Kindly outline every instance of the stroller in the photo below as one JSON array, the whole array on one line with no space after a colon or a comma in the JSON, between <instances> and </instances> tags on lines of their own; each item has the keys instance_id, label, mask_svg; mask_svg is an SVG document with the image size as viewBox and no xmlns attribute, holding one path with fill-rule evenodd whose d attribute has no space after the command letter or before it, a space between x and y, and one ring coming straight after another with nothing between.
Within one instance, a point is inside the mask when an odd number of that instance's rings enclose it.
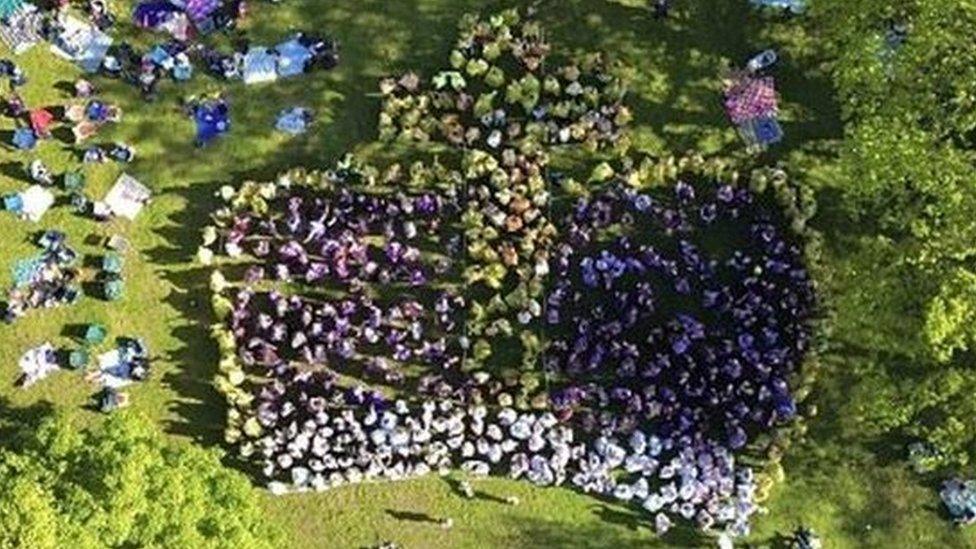
<instances>
[{"instance_id":1,"label":"stroller","mask_svg":"<svg viewBox=\"0 0 976 549\"><path fill-rule=\"evenodd\" d=\"M746 63L746 70L751 74L756 74L771 67L778 61L778 57L775 51L771 49L766 49L753 57Z\"/></svg>"}]
</instances>

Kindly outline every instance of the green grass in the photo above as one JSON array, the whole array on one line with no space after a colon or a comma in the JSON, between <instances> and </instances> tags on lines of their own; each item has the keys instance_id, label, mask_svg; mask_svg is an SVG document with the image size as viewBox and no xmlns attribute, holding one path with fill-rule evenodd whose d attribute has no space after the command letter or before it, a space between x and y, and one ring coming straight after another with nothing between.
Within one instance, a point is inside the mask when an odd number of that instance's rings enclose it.
<instances>
[{"instance_id":1,"label":"green grass","mask_svg":"<svg viewBox=\"0 0 976 549\"><path fill-rule=\"evenodd\" d=\"M84 408L96 390L75 373L63 372L25 391L13 387L18 356L27 348L47 340L67 346L66 327L95 320L109 326L112 336L144 336L156 357L153 380L131 390L135 410L155 419L164 431L189 443L219 446L224 407L209 383L216 369L216 348L208 337L207 272L192 263L199 235L220 184L268 178L288 166L327 166L345 152L369 147L376 135L378 77L413 68L427 75L445 63L459 15L469 10L489 10L512 3L455 0L289 0L277 7L254 1L247 27L255 43L272 43L294 28L323 29L341 39L344 55L339 69L256 87L229 86L234 128L228 136L204 151L192 147L192 124L176 111L179 96L219 89L224 85L198 75L189 86L164 82L160 100L144 105L133 88L100 80L106 98L124 107L124 121L98 137L98 143L122 139L136 144L139 157L129 170L155 190L156 199L137 221L99 225L58 206L37 226L0 214L0 279L5 285L12 262L33 252L28 238L43 227L66 230L75 246L86 255L103 253L91 237L122 233L135 245L126 258L127 295L114 305L90 298L75 307L34 313L12 326L0 326L0 406L18 407L45 401L92 418ZM744 0L682 0L673 19L658 23L637 1L555 0L542 3L541 16L557 49L607 51L636 69L630 103L636 112L635 141L648 153L689 150L742 157L742 147L722 113L717 75L722 67L770 45L785 47L777 73L782 99L787 139L763 160L784 163L797 180L816 189L821 200L819 223L828 240L823 293L833 307L849 305L858 278L874 272L861 249L860 229L844 223L830 166L842 125L814 43L791 23L763 19L750 11ZM266 497L268 514L289 533L289 547L363 547L391 538L405 547L602 547L691 546L710 543L681 531L656 544L641 514L563 489L540 490L500 479L475 484L484 495L471 502L455 495L448 479L431 478L403 483L356 486L314 496ZM975 535L953 528L941 513L933 481L915 476L903 465L903 445L863 435L853 417L856 404L846 401L846 388L857 380L850 365L872 358L855 356L840 335L829 349L816 398L821 410L805 443L793 446L785 461L787 480L775 490L768 515L757 520L756 543L765 543L802 522L816 527L831 547L964 547L976 545ZM39 46L19 59L31 79L23 94L31 107L59 105L69 101L61 86L78 76L75 69ZM275 112L299 103L319 113L314 131L296 140L272 133ZM0 193L24 188L22 169L35 155L4 150L0 164ZM58 172L78 167L77 154L67 145L48 141L36 153ZM92 195L101 196L119 173L116 164L87 169ZM424 518L454 517L455 527L447 532ZM522 499L517 508L498 501L514 493ZM7 137L13 123L1 120L0 135ZM132 36L145 45L153 39L145 33Z\"/></svg>"}]
</instances>

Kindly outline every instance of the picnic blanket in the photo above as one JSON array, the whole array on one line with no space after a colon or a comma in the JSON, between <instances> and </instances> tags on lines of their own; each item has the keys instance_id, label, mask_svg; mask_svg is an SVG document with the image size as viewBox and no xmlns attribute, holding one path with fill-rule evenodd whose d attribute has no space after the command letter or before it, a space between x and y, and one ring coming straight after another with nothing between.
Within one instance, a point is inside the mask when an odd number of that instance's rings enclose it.
<instances>
[{"instance_id":1,"label":"picnic blanket","mask_svg":"<svg viewBox=\"0 0 976 549\"><path fill-rule=\"evenodd\" d=\"M0 39L15 54L22 54L41 41L41 24L43 16L33 4L22 4L8 15L0 16Z\"/></svg>"},{"instance_id":2,"label":"picnic blanket","mask_svg":"<svg viewBox=\"0 0 976 549\"><path fill-rule=\"evenodd\" d=\"M117 180L103 201L109 208L113 214L132 220L138 215L144 205L151 198L151 191L140 182L130 175L123 173Z\"/></svg>"},{"instance_id":3,"label":"picnic blanket","mask_svg":"<svg viewBox=\"0 0 976 549\"><path fill-rule=\"evenodd\" d=\"M308 61L312 59L313 55L310 50L295 38L291 39L276 46L273 50L278 53L277 66L278 76L284 78L297 75L304 73Z\"/></svg>"},{"instance_id":4,"label":"picnic blanket","mask_svg":"<svg viewBox=\"0 0 976 549\"><path fill-rule=\"evenodd\" d=\"M300 107L295 107L280 111L276 120L275 128L279 131L293 135L298 135L304 133L307 129L310 114L308 110Z\"/></svg>"},{"instance_id":5,"label":"picnic blanket","mask_svg":"<svg viewBox=\"0 0 976 549\"><path fill-rule=\"evenodd\" d=\"M747 77L739 77L726 91L724 104L726 112L733 123L740 124L755 118L766 117L775 117L778 112L778 104L773 77Z\"/></svg>"},{"instance_id":6,"label":"picnic blanket","mask_svg":"<svg viewBox=\"0 0 976 549\"><path fill-rule=\"evenodd\" d=\"M19 362L19 367L23 375L23 386L27 387L46 377L59 369L56 358L56 352L54 347L49 343L45 343L29 350L22 356Z\"/></svg>"},{"instance_id":7,"label":"picnic blanket","mask_svg":"<svg viewBox=\"0 0 976 549\"><path fill-rule=\"evenodd\" d=\"M38 274L43 267L45 262L43 256L39 255L35 257L27 259L23 259L16 261L11 270L12 277L14 281L14 287L20 288L29 285L32 281L36 279Z\"/></svg>"},{"instance_id":8,"label":"picnic blanket","mask_svg":"<svg viewBox=\"0 0 976 549\"><path fill-rule=\"evenodd\" d=\"M278 77L277 67L279 59L266 48L262 47L252 47L248 51L244 58L243 67L243 81L247 84L251 84L275 81Z\"/></svg>"},{"instance_id":9,"label":"picnic blanket","mask_svg":"<svg viewBox=\"0 0 976 549\"><path fill-rule=\"evenodd\" d=\"M34 222L38 222L50 207L54 204L55 198L51 192L43 187L38 185L33 185L20 194L23 202L21 215L25 218Z\"/></svg>"},{"instance_id":10,"label":"picnic blanket","mask_svg":"<svg viewBox=\"0 0 976 549\"><path fill-rule=\"evenodd\" d=\"M75 62L86 72L91 73L98 72L103 60L113 42L112 38L95 27L76 18L70 16L65 19L63 31L57 38L51 49L55 54Z\"/></svg>"}]
</instances>

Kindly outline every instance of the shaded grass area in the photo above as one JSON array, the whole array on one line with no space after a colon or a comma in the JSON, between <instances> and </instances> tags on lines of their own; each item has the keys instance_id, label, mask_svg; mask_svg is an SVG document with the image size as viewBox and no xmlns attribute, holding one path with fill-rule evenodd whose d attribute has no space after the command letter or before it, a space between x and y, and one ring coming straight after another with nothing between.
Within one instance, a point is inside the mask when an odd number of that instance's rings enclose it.
<instances>
[{"instance_id":1,"label":"shaded grass area","mask_svg":"<svg viewBox=\"0 0 976 549\"><path fill-rule=\"evenodd\" d=\"M26 391L13 388L18 356L27 348L48 340L66 347L72 339L64 327L96 321L108 325L112 336L133 335L145 337L156 360L152 381L131 390L136 410L156 419L165 432L194 443L218 446L223 425L223 404L210 384L216 367L216 349L209 337L208 272L191 262L219 186L247 179L266 179L289 166L326 166L348 151L362 149L384 152L372 143L380 101L374 94L379 76L414 68L426 76L445 65L459 15L470 10L488 11L518 2L459 0L292 0L279 6L255 2L246 28L255 43L275 43L293 29L321 29L342 41L342 63L337 70L256 87L228 86L199 75L188 85L164 82L158 102L145 105L135 90L122 83L99 80L105 98L123 106L124 121L99 135L96 142L129 141L138 146L138 160L128 169L155 190L155 201L135 223L119 221L100 226L60 206L36 226L0 214L0 280L6 285L12 263L35 252L28 238L41 228L62 228L82 254L102 255L99 243L113 233L123 234L134 244L126 259L127 295L114 305L89 297L73 308L36 312L12 326L0 326L0 417L17 422L26 407L46 402L81 414L95 390L74 373L63 372ZM718 75L724 67L766 47L786 44L777 73L787 140L762 160L785 163L797 180L816 189L822 207L818 224L827 237L828 278L822 286L831 307L859 305L851 296L860 276L872 276L874 255L863 253L872 228L846 223L830 163L841 128L829 83L820 68L816 43L788 21L768 20L751 13L744 0L688 0L677 2L672 20L655 22L646 6L635 0L550 0L537 3L556 49L606 51L634 68L633 92L627 100L635 110L635 143L651 155L692 150L742 158L744 151L722 113ZM598 547L696 546L712 542L681 532L654 542L644 515L562 489L540 490L500 479L476 483L483 496L470 501L457 496L448 480L433 478L403 483L349 487L320 495L265 499L269 515L290 531L290 547L366 547L390 538L404 547ZM802 522L816 527L831 547L964 547L976 545L976 538L951 527L941 513L934 488L904 468L900 443L864 435L855 420L856 404L848 401L846 388L858 381L853 365L869 366L876 357L860 356L843 334L833 341L816 399L822 413L812 421L808 442L793 447L785 460L788 480L775 490L768 515L757 522L756 543L768 543ZM178 98L228 87L233 123L232 133L205 150L194 149L192 123L178 112ZM77 71L39 46L19 59L31 80L22 93L30 107L64 105ZM0 193L23 189L25 165L37 155L58 172L78 167L78 152L58 141L43 143L35 155L3 149L0 160ZM314 108L318 118L310 134L293 139L273 133L272 126L277 111L295 104ZM102 197L119 172L118 165L85 167L91 196ZM123 29L143 46L155 37ZM454 518L454 528L445 531L435 522L442 517ZM8 137L14 123L1 119L0 136ZM518 507L501 502L511 494L521 498Z\"/></svg>"}]
</instances>

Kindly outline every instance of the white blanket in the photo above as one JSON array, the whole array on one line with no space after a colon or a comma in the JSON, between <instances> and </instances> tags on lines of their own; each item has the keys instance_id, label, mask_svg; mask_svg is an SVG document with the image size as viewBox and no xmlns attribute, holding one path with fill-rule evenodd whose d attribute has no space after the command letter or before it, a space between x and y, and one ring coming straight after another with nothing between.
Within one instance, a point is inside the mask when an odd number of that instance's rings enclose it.
<instances>
[{"instance_id":1,"label":"white blanket","mask_svg":"<svg viewBox=\"0 0 976 549\"><path fill-rule=\"evenodd\" d=\"M29 350L22 356L19 362L19 366L24 376L23 381L23 386L27 387L46 377L60 368L55 360L49 360L49 357L53 357L54 347L49 343L45 343L40 346Z\"/></svg>"},{"instance_id":2,"label":"white blanket","mask_svg":"<svg viewBox=\"0 0 976 549\"><path fill-rule=\"evenodd\" d=\"M103 201L109 208L113 214L132 220L138 215L144 205L151 198L151 191L136 179L127 174L121 174Z\"/></svg>"},{"instance_id":3,"label":"white blanket","mask_svg":"<svg viewBox=\"0 0 976 549\"><path fill-rule=\"evenodd\" d=\"M91 73L98 72L104 58L113 42L112 38L95 27L71 16L66 16L63 21L64 29L50 49L56 54L75 62L85 71Z\"/></svg>"},{"instance_id":4,"label":"white blanket","mask_svg":"<svg viewBox=\"0 0 976 549\"><path fill-rule=\"evenodd\" d=\"M38 222L53 204L55 200L54 195L45 188L38 185L33 185L26 190L20 193L23 203L22 216L27 219L34 222Z\"/></svg>"}]
</instances>

